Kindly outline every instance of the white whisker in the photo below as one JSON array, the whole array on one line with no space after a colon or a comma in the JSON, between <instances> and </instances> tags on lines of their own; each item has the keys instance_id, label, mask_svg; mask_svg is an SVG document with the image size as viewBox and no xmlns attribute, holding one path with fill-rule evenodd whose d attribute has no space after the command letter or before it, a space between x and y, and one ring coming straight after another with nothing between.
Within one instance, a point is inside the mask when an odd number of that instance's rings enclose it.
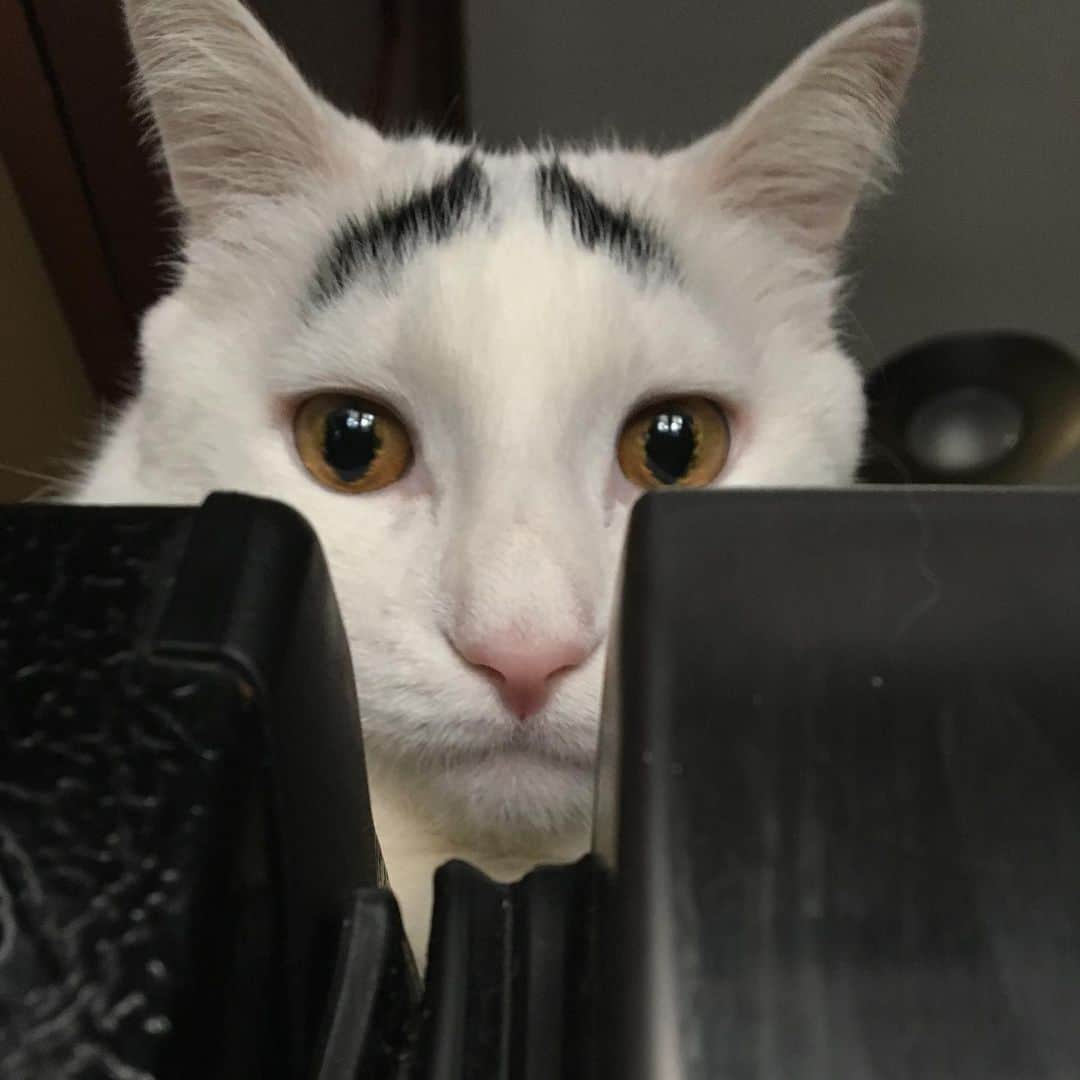
<instances>
[{"instance_id":1,"label":"white whisker","mask_svg":"<svg viewBox=\"0 0 1080 1080\"><path fill-rule=\"evenodd\" d=\"M43 481L56 484L63 483L63 478L20 468L2 463L0 463L0 471L24 478Z\"/></svg>"}]
</instances>

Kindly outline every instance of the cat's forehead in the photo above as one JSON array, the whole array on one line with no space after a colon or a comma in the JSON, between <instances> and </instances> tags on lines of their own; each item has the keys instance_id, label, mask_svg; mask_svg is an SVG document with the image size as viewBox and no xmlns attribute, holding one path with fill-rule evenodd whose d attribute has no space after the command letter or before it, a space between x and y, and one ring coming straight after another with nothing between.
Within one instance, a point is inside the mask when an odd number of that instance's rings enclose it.
<instances>
[{"instance_id":1,"label":"cat's forehead","mask_svg":"<svg viewBox=\"0 0 1080 1080\"><path fill-rule=\"evenodd\" d=\"M673 381L734 391L749 375L746 351L735 346L684 287L679 257L644 199L635 200L604 175L606 164L601 156L576 159L548 152L495 157L460 149L451 160L444 159L367 206L344 213L325 237L306 286L302 366L290 353L282 367L283 377L295 377L302 367L305 384L367 387L400 399L433 393L456 407L520 401L589 403L590 394L633 397ZM731 358L718 366L718 350Z\"/></svg>"}]
</instances>

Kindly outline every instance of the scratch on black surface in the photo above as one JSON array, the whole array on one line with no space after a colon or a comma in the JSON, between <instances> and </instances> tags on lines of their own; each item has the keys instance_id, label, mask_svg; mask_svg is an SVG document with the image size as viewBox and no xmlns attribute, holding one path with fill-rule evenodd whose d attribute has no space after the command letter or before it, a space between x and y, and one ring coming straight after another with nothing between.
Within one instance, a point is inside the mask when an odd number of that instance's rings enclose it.
<instances>
[{"instance_id":1,"label":"scratch on black surface","mask_svg":"<svg viewBox=\"0 0 1080 1080\"><path fill-rule=\"evenodd\" d=\"M940 602L942 591L940 578L933 571L929 563L928 556L931 539L931 528L926 516L916 497L906 485L903 489L906 503L919 523L920 533L917 561L919 571L929 588L928 594L912 606L899 621L896 629L895 640L899 642Z\"/></svg>"}]
</instances>

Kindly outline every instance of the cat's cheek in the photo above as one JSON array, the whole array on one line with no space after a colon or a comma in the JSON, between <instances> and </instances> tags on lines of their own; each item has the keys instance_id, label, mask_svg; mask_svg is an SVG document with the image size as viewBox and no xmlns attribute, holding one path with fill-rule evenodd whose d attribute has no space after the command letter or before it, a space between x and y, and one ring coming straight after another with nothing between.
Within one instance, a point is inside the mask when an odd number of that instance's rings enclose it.
<instances>
[{"instance_id":1,"label":"cat's cheek","mask_svg":"<svg viewBox=\"0 0 1080 1080\"><path fill-rule=\"evenodd\" d=\"M616 527L625 522L630 509L640 496L644 493L643 489L629 481L616 462L614 463L609 476L604 502L604 524L606 529Z\"/></svg>"},{"instance_id":2,"label":"cat's cheek","mask_svg":"<svg viewBox=\"0 0 1080 1080\"><path fill-rule=\"evenodd\" d=\"M385 490L385 494L410 499L430 498L437 494L433 477L420 455L416 455L404 475L395 483Z\"/></svg>"},{"instance_id":3,"label":"cat's cheek","mask_svg":"<svg viewBox=\"0 0 1080 1080\"><path fill-rule=\"evenodd\" d=\"M730 403L725 403L724 410L728 425L729 443L727 458L723 467L713 482L708 485L709 489L723 487L732 477L751 442L751 435L753 428L753 414L746 405L735 405Z\"/></svg>"}]
</instances>

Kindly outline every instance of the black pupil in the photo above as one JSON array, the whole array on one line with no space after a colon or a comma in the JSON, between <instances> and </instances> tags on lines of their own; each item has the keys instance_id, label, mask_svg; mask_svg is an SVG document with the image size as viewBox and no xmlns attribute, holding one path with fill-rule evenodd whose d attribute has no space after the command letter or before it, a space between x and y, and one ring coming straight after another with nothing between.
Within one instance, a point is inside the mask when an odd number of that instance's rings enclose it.
<instances>
[{"instance_id":1,"label":"black pupil","mask_svg":"<svg viewBox=\"0 0 1080 1080\"><path fill-rule=\"evenodd\" d=\"M377 417L369 411L354 407L341 407L326 415L323 452L326 462L332 467L343 482L349 483L358 481L366 475L381 449L381 442L377 432Z\"/></svg>"},{"instance_id":2,"label":"black pupil","mask_svg":"<svg viewBox=\"0 0 1080 1080\"><path fill-rule=\"evenodd\" d=\"M644 447L647 467L657 481L663 484L675 484L684 478L693 464L696 455L697 445L693 419L689 414L678 412L661 412L654 417L646 435Z\"/></svg>"}]
</instances>

